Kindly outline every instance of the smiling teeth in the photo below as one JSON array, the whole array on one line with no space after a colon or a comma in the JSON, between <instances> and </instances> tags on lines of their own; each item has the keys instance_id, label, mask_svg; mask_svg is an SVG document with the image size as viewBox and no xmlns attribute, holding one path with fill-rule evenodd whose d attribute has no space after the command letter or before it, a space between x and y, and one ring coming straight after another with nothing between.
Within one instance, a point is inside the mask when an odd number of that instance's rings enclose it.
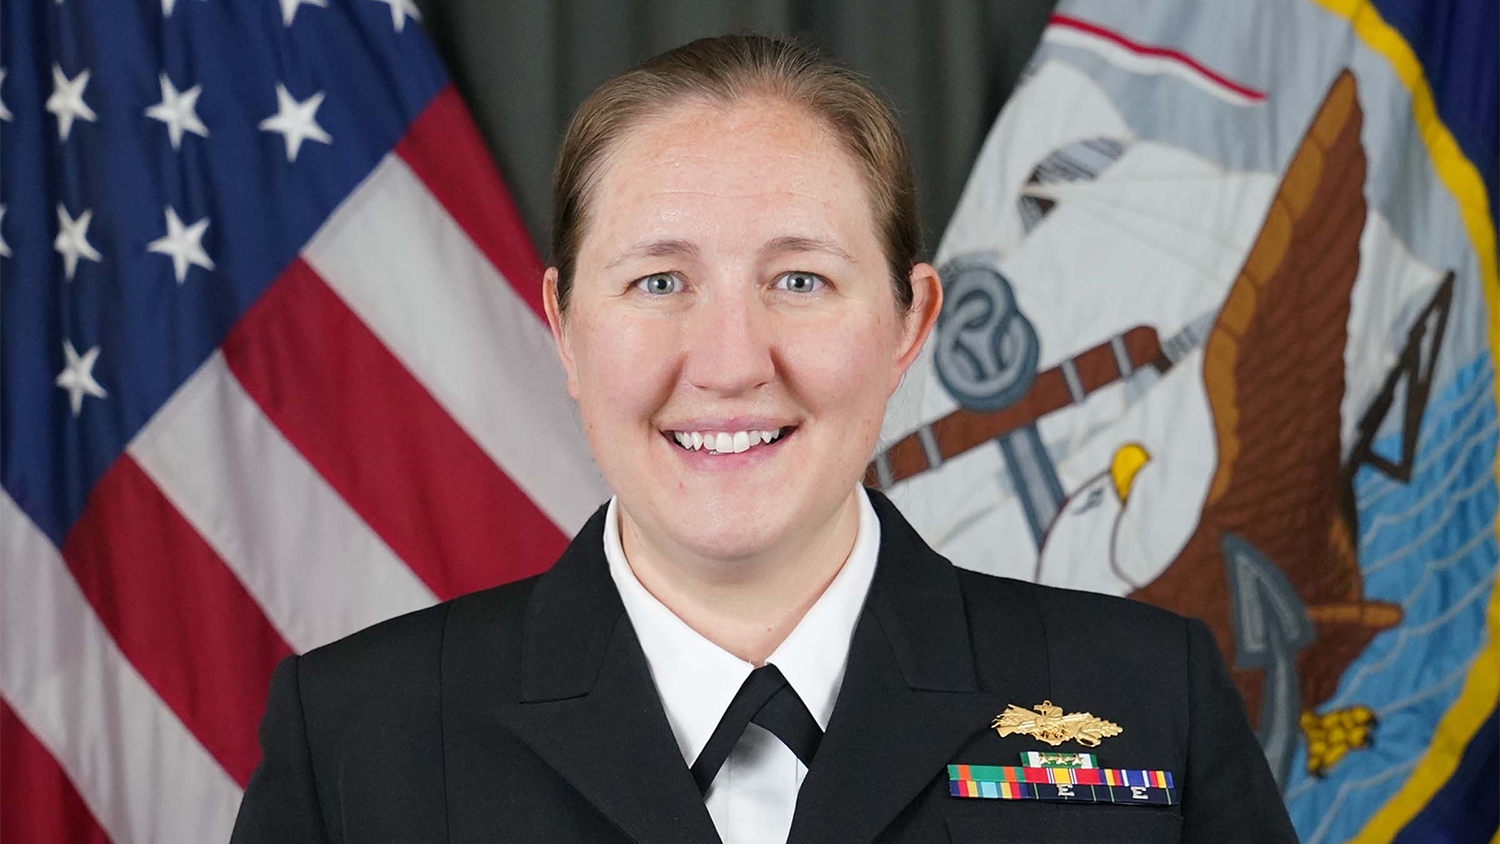
<instances>
[{"instance_id":1,"label":"smiling teeth","mask_svg":"<svg viewBox=\"0 0 1500 844\"><path fill-rule=\"evenodd\" d=\"M773 442L781 437L784 429L777 430L725 432L673 432L673 437L679 445L688 450L707 450L711 453L722 454L744 452L756 446Z\"/></svg>"}]
</instances>

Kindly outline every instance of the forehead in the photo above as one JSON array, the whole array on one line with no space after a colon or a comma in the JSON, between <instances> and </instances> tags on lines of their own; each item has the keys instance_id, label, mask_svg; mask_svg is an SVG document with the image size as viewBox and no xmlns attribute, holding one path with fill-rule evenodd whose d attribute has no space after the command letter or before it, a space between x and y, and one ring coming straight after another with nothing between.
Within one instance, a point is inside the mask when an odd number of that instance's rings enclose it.
<instances>
[{"instance_id":1,"label":"forehead","mask_svg":"<svg viewBox=\"0 0 1500 844\"><path fill-rule=\"evenodd\" d=\"M582 251L607 248L646 235L685 237L716 246L753 248L761 238L794 235L826 238L841 242L849 252L879 247L862 170L824 121L806 109L775 98L755 96L727 105L691 101L675 106L632 128L612 147L594 189Z\"/></svg>"}]
</instances>

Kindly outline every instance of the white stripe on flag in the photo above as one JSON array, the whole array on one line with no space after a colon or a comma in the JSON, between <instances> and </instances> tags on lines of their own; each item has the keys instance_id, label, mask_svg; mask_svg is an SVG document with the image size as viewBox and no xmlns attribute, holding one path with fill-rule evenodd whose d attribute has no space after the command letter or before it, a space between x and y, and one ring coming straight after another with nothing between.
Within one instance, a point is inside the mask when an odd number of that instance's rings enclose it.
<instances>
[{"instance_id":1,"label":"white stripe on flag","mask_svg":"<svg viewBox=\"0 0 1500 844\"><path fill-rule=\"evenodd\" d=\"M241 580L270 620L296 651L303 652L395 615L431 605L437 598L327 483L271 423L230 372L221 352L216 351L134 439L128 450L165 495Z\"/></svg>"},{"instance_id":2,"label":"white stripe on flag","mask_svg":"<svg viewBox=\"0 0 1500 844\"><path fill-rule=\"evenodd\" d=\"M574 410L548 330L403 161L390 154L340 206L303 251L307 261L531 500L568 536L578 530L608 493L593 463L584 437L573 422Z\"/></svg>"},{"instance_id":3,"label":"white stripe on flag","mask_svg":"<svg viewBox=\"0 0 1500 844\"><path fill-rule=\"evenodd\" d=\"M0 651L0 693L60 764L113 844L198 844L228 840L241 797L240 788L126 660L74 581L58 551L5 492L0 493ZM8 783L3 787L24 789L24 784Z\"/></svg>"}]
</instances>

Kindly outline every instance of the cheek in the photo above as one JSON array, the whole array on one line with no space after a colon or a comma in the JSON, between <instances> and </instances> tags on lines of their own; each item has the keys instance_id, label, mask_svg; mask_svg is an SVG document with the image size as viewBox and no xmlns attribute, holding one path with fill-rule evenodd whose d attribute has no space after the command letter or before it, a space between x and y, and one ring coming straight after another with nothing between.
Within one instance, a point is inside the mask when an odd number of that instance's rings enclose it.
<instances>
[{"instance_id":1,"label":"cheek","mask_svg":"<svg viewBox=\"0 0 1500 844\"><path fill-rule=\"evenodd\" d=\"M890 369L895 353L894 320L881 320L873 314L863 313L856 318L847 314L814 326L802 326L783 344L786 376L790 387L813 413L861 428L878 430L884 413Z\"/></svg>"},{"instance_id":2,"label":"cheek","mask_svg":"<svg viewBox=\"0 0 1500 844\"><path fill-rule=\"evenodd\" d=\"M592 429L606 423L613 427L647 417L661 406L671 392L678 365L675 349L676 333L670 326L658 323L644 325L628 320L601 317L580 319L573 349L579 394L578 400L585 423Z\"/></svg>"}]
</instances>

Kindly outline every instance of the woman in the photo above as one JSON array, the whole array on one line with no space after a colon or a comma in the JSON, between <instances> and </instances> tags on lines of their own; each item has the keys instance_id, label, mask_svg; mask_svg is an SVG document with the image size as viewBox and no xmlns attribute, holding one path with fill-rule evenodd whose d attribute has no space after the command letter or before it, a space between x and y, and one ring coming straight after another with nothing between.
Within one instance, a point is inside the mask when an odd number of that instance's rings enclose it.
<instances>
[{"instance_id":1,"label":"woman","mask_svg":"<svg viewBox=\"0 0 1500 844\"><path fill-rule=\"evenodd\" d=\"M933 327L943 294L936 272L921 261L912 171L894 115L858 78L804 47L757 37L726 37L689 43L607 83L580 108L565 138L556 175L554 265L545 276L546 311L594 456L616 496L591 519L548 573L393 620L279 666L261 732L265 758L247 790L234 841L801 841L1295 841L1266 765L1205 627L1142 605L960 571L928 548L886 499L857 485L878 435L885 403ZM996 768L1023 763L1160 771L1147 785L1088 786L1090 773L1048 773L1019 799L998 799Z\"/></svg>"}]
</instances>

